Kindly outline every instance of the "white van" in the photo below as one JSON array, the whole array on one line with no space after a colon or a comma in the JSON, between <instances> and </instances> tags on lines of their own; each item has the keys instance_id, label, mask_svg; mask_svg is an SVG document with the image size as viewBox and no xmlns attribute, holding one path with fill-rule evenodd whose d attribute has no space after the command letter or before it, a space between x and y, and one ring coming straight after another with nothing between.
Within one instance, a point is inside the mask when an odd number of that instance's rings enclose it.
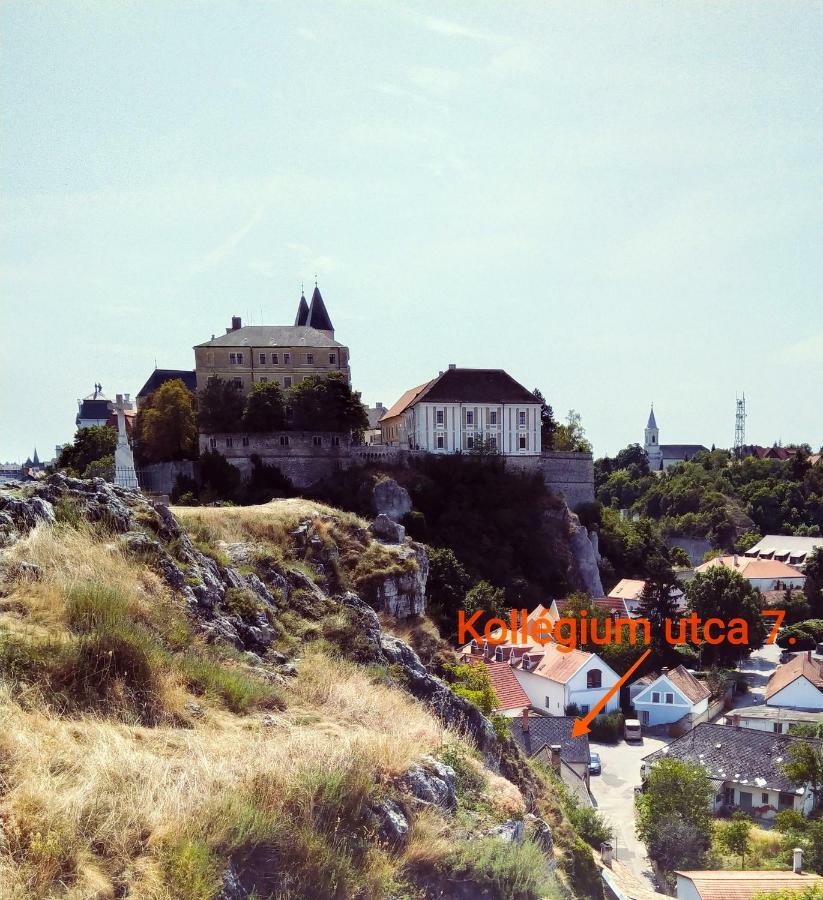
<instances>
[{"instance_id":1,"label":"white van","mask_svg":"<svg viewBox=\"0 0 823 900\"><path fill-rule=\"evenodd\" d=\"M624 737L626 741L642 741L642 729L640 721L636 719L626 719L624 725Z\"/></svg>"}]
</instances>

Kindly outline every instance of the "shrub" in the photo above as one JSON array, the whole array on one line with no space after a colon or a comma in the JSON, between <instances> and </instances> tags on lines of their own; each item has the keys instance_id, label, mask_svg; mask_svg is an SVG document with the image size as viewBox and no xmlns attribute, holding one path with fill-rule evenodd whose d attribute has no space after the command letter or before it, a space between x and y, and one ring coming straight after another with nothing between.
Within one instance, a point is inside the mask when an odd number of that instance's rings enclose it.
<instances>
[{"instance_id":1,"label":"shrub","mask_svg":"<svg viewBox=\"0 0 823 900\"><path fill-rule=\"evenodd\" d=\"M66 600L65 613L68 625L75 632L85 634L115 627L126 619L129 608L128 602L119 591L95 581L86 581L71 587Z\"/></svg>"},{"instance_id":2,"label":"shrub","mask_svg":"<svg viewBox=\"0 0 823 900\"><path fill-rule=\"evenodd\" d=\"M592 846L599 849L600 845L605 842L610 841L613 835L613 830L605 821L600 813L594 808L575 804L568 809L569 819L583 839Z\"/></svg>"},{"instance_id":3,"label":"shrub","mask_svg":"<svg viewBox=\"0 0 823 900\"><path fill-rule=\"evenodd\" d=\"M205 657L192 654L187 654L178 659L177 664L189 688L196 692L219 697L232 712L244 713L253 707L282 707L282 702L278 691L273 687L234 669L229 668Z\"/></svg>"},{"instance_id":4,"label":"shrub","mask_svg":"<svg viewBox=\"0 0 823 900\"><path fill-rule=\"evenodd\" d=\"M484 791L487 785L487 781L477 767L471 763L468 753L461 745L453 744L447 744L440 755L443 762L455 770L456 778L456 790L459 797L476 797Z\"/></svg>"},{"instance_id":5,"label":"shrub","mask_svg":"<svg viewBox=\"0 0 823 900\"><path fill-rule=\"evenodd\" d=\"M448 860L453 871L449 875L463 875L481 889L486 889L491 895L502 900L524 900L556 895L554 879L547 873L545 856L533 842L528 840L520 844L504 842L494 838L485 838L461 844Z\"/></svg>"},{"instance_id":6,"label":"shrub","mask_svg":"<svg viewBox=\"0 0 823 900\"><path fill-rule=\"evenodd\" d=\"M194 478L186 474L181 472L176 477L170 496L170 503L187 505L197 498L198 494L198 485Z\"/></svg>"},{"instance_id":7,"label":"shrub","mask_svg":"<svg viewBox=\"0 0 823 900\"><path fill-rule=\"evenodd\" d=\"M621 711L616 711L612 713L596 716L590 724L590 739L610 743L617 743L620 739L624 723L624 717Z\"/></svg>"},{"instance_id":8,"label":"shrub","mask_svg":"<svg viewBox=\"0 0 823 900\"><path fill-rule=\"evenodd\" d=\"M245 621L254 621L263 609L261 602L253 592L247 588L232 587L226 590L223 605L230 614L237 616Z\"/></svg>"},{"instance_id":9,"label":"shrub","mask_svg":"<svg viewBox=\"0 0 823 900\"><path fill-rule=\"evenodd\" d=\"M218 863L207 844L200 839L182 838L176 841L164 844L161 849L161 863L167 877L167 883L175 900L210 900L218 894L222 884Z\"/></svg>"},{"instance_id":10,"label":"shrub","mask_svg":"<svg viewBox=\"0 0 823 900\"><path fill-rule=\"evenodd\" d=\"M781 629L776 639L777 645L784 649L799 651L800 650L812 650L816 648L817 641L809 632L805 631L801 625L794 625Z\"/></svg>"}]
</instances>

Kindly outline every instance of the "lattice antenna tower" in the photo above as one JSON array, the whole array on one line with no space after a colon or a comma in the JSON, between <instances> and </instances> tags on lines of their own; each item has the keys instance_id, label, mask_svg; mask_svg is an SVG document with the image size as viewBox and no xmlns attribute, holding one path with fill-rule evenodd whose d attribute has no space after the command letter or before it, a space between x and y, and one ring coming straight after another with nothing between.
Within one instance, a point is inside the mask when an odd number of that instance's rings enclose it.
<instances>
[{"instance_id":1,"label":"lattice antenna tower","mask_svg":"<svg viewBox=\"0 0 823 900\"><path fill-rule=\"evenodd\" d=\"M741 397L736 398L735 436L734 445L734 454L736 459L741 459L744 451L745 441L745 429L746 409L745 392Z\"/></svg>"}]
</instances>

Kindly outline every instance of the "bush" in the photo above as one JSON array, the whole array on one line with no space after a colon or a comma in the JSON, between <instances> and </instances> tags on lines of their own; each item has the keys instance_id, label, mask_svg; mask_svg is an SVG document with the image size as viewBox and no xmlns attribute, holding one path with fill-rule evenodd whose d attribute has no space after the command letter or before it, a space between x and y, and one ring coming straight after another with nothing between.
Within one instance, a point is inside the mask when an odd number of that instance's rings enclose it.
<instances>
[{"instance_id":1,"label":"bush","mask_svg":"<svg viewBox=\"0 0 823 900\"><path fill-rule=\"evenodd\" d=\"M606 823L601 814L596 809L586 806L580 806L575 804L567 810L571 822L580 835L592 846L598 849L603 842L611 841L613 834L613 829Z\"/></svg>"},{"instance_id":2,"label":"bush","mask_svg":"<svg viewBox=\"0 0 823 900\"><path fill-rule=\"evenodd\" d=\"M230 614L237 616L245 621L254 621L263 609L263 605L254 593L248 588L234 588L226 589L223 605Z\"/></svg>"},{"instance_id":3,"label":"bush","mask_svg":"<svg viewBox=\"0 0 823 900\"><path fill-rule=\"evenodd\" d=\"M190 476L181 472L176 477L170 496L170 503L186 505L198 497L198 486L196 480Z\"/></svg>"},{"instance_id":4,"label":"bush","mask_svg":"<svg viewBox=\"0 0 823 900\"><path fill-rule=\"evenodd\" d=\"M462 875L477 886L481 890L486 889L482 896L492 896L501 900L527 900L556 895L553 878L547 873L546 859L542 851L529 839L521 844L503 842L492 837L463 843L448 859L451 876Z\"/></svg>"},{"instance_id":5,"label":"bush","mask_svg":"<svg viewBox=\"0 0 823 900\"><path fill-rule=\"evenodd\" d=\"M279 693L274 688L235 669L231 669L205 657L192 654L187 654L176 661L189 689L198 693L218 696L233 713L246 713L251 707L281 708L282 704Z\"/></svg>"},{"instance_id":6,"label":"bush","mask_svg":"<svg viewBox=\"0 0 823 900\"><path fill-rule=\"evenodd\" d=\"M68 625L75 632L84 634L113 628L123 622L128 614L129 604L120 592L106 585L93 581L87 581L76 585L70 589L66 602L65 613Z\"/></svg>"},{"instance_id":7,"label":"bush","mask_svg":"<svg viewBox=\"0 0 823 900\"><path fill-rule=\"evenodd\" d=\"M784 649L797 651L804 650L815 650L817 642L813 635L806 631L802 626L798 624L781 629L776 639L777 645Z\"/></svg>"},{"instance_id":8,"label":"bush","mask_svg":"<svg viewBox=\"0 0 823 900\"><path fill-rule=\"evenodd\" d=\"M590 725L590 739L608 743L616 743L620 740L625 719L621 711L616 711L608 714L602 714L594 718Z\"/></svg>"}]
</instances>

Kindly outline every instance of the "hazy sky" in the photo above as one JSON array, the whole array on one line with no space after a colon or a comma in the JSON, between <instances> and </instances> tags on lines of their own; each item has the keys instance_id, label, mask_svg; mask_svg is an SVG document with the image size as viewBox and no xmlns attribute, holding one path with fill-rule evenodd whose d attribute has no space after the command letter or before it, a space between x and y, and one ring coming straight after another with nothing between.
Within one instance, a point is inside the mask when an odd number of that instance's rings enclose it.
<instances>
[{"instance_id":1,"label":"hazy sky","mask_svg":"<svg viewBox=\"0 0 823 900\"><path fill-rule=\"evenodd\" d=\"M253 323L291 324L301 288L317 275L339 339L351 347L353 381L366 401L387 403L448 365L502 367L530 388L539 385L560 415L577 408L599 455L641 438L652 399L663 441L729 445L733 439L736 391L747 392L749 441L823 441L823 8L820 2L409 2L121 2L4 0L0 8L2 231L0 235L0 459L23 459L36 443L42 457L73 436L76 401L100 381L107 393L137 392L154 367L193 368L192 346L223 330L234 313Z\"/></svg>"}]
</instances>

